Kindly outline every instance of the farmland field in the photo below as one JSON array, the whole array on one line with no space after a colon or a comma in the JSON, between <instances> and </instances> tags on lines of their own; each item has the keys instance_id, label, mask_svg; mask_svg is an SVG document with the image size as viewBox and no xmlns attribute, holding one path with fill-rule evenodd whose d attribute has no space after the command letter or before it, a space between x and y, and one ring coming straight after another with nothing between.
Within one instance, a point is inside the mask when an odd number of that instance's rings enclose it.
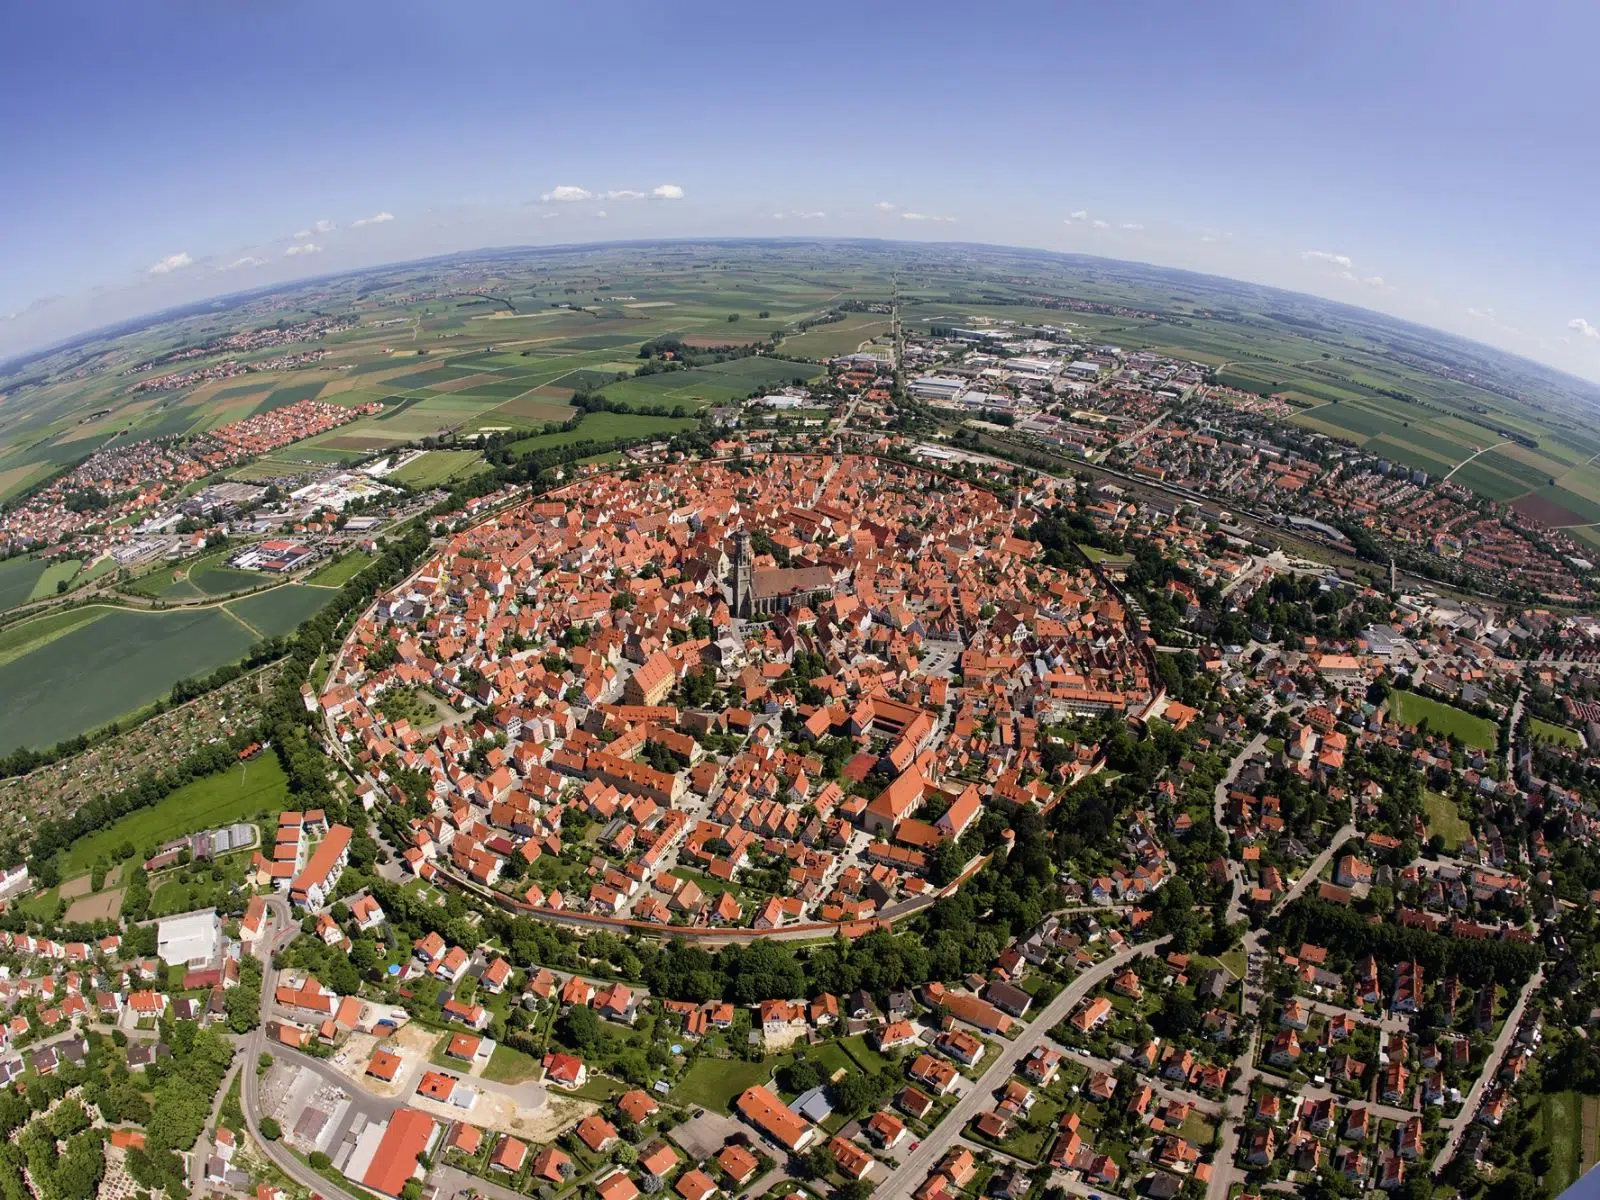
<instances>
[{"instance_id":1,"label":"farmland field","mask_svg":"<svg viewBox=\"0 0 1600 1200\"><path fill-rule=\"evenodd\" d=\"M861 343L890 332L891 320L883 314L850 313L842 321L816 326L800 334L785 338L780 345L783 353L824 361L837 356L855 352Z\"/></svg>"},{"instance_id":2,"label":"farmland field","mask_svg":"<svg viewBox=\"0 0 1600 1200\"><path fill-rule=\"evenodd\" d=\"M589 414L577 429L546 435L537 435L512 442L509 448L516 454L525 454L542 449L554 448L584 441L602 442L627 437L666 436L694 426L692 419L600 412Z\"/></svg>"},{"instance_id":3,"label":"farmland field","mask_svg":"<svg viewBox=\"0 0 1600 1200\"><path fill-rule=\"evenodd\" d=\"M479 452L468 450L433 450L410 462L392 474L391 478L401 482L424 488L432 487L444 482L468 467L479 459Z\"/></svg>"},{"instance_id":4,"label":"farmland field","mask_svg":"<svg viewBox=\"0 0 1600 1200\"><path fill-rule=\"evenodd\" d=\"M90 869L98 858L112 859L121 843L130 842L139 850L188 834L254 817L259 812L275 813L282 810L287 796L287 779L275 755L268 752L219 774L198 779L175 791L151 807L135 811L104 828L77 840L67 851L62 865L63 875Z\"/></svg>"},{"instance_id":5,"label":"farmland field","mask_svg":"<svg viewBox=\"0 0 1600 1200\"><path fill-rule=\"evenodd\" d=\"M222 565L238 548L233 547L215 550L199 558L173 566L160 565L143 577L122 589L132 593L166 600L193 599L205 596L218 596L259 586L270 581L271 577L261 573L237 570Z\"/></svg>"},{"instance_id":6,"label":"farmland field","mask_svg":"<svg viewBox=\"0 0 1600 1200\"><path fill-rule=\"evenodd\" d=\"M1498 728L1493 722L1410 691L1396 690L1390 694L1389 706L1392 717L1401 724L1416 725L1425 720L1433 732L1457 737L1468 746L1492 751L1498 745Z\"/></svg>"},{"instance_id":7,"label":"farmland field","mask_svg":"<svg viewBox=\"0 0 1600 1200\"><path fill-rule=\"evenodd\" d=\"M174 683L241 658L255 639L244 627L217 608L145 612L91 606L41 619L75 623L0 665L0 754L22 746L46 746L121 718L167 694ZM22 631L8 628L0 636Z\"/></svg>"},{"instance_id":8,"label":"farmland field","mask_svg":"<svg viewBox=\"0 0 1600 1200\"><path fill-rule=\"evenodd\" d=\"M819 370L809 365L759 357L751 357L707 366L630 378L604 387L603 394L610 399L636 404L673 406L679 404L691 409L708 404L720 404L743 399L752 392L815 378Z\"/></svg>"},{"instance_id":9,"label":"farmland field","mask_svg":"<svg viewBox=\"0 0 1600 1200\"><path fill-rule=\"evenodd\" d=\"M0 665L7 663L83 625L98 619L111 610L102 605L51 612L24 620L0 630Z\"/></svg>"},{"instance_id":10,"label":"farmland field","mask_svg":"<svg viewBox=\"0 0 1600 1200\"><path fill-rule=\"evenodd\" d=\"M329 588L308 586L303 584L289 584L227 602L223 608L266 637L282 636L291 632L330 601L337 592Z\"/></svg>"},{"instance_id":11,"label":"farmland field","mask_svg":"<svg viewBox=\"0 0 1600 1200\"><path fill-rule=\"evenodd\" d=\"M0 610L12 608L27 602L49 565L42 559L16 557L0 562Z\"/></svg>"}]
</instances>

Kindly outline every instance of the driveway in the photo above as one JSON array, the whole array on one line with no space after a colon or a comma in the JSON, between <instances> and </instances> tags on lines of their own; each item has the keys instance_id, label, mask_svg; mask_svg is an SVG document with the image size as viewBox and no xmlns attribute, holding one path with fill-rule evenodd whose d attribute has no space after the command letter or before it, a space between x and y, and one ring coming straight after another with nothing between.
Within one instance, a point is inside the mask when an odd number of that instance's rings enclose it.
<instances>
[{"instance_id":1,"label":"driveway","mask_svg":"<svg viewBox=\"0 0 1600 1200\"><path fill-rule=\"evenodd\" d=\"M705 1109L702 1116L694 1117L669 1132L667 1136L675 1143L693 1160L700 1160L710 1156L722 1148L730 1136L736 1133L748 1133L746 1127L730 1117Z\"/></svg>"}]
</instances>

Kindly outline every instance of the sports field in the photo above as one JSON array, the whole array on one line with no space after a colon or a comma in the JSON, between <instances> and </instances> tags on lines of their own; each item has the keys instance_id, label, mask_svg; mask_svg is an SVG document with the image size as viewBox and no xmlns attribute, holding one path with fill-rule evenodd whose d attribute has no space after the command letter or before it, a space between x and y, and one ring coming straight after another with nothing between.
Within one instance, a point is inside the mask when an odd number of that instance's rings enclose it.
<instances>
[{"instance_id":1,"label":"sports field","mask_svg":"<svg viewBox=\"0 0 1600 1200\"><path fill-rule=\"evenodd\" d=\"M1462 710L1405 690L1394 690L1388 701L1390 714L1398 722L1405 725L1417 725L1425 720L1432 732L1459 738L1465 745L1493 751L1498 744L1498 727L1492 722Z\"/></svg>"},{"instance_id":2,"label":"sports field","mask_svg":"<svg viewBox=\"0 0 1600 1200\"><path fill-rule=\"evenodd\" d=\"M251 818L260 813L277 813L283 809L287 795L287 779L275 755L268 752L219 774L192 781L151 807L135 811L108 826L78 840L66 852L62 865L63 876L91 869L97 859L113 860L118 846L130 841L138 852L181 836Z\"/></svg>"}]
</instances>

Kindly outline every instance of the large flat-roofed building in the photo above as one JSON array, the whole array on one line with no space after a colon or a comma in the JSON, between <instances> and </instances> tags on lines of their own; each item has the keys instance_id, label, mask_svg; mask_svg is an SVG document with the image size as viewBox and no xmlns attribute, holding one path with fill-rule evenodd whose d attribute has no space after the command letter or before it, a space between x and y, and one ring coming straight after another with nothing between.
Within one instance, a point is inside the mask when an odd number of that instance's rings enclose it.
<instances>
[{"instance_id":1,"label":"large flat-roofed building","mask_svg":"<svg viewBox=\"0 0 1600 1200\"><path fill-rule=\"evenodd\" d=\"M163 919L158 926L157 956L170 965L208 964L217 960L221 950L221 920L215 909Z\"/></svg>"},{"instance_id":2,"label":"large flat-roofed building","mask_svg":"<svg viewBox=\"0 0 1600 1200\"><path fill-rule=\"evenodd\" d=\"M936 401L954 401L967 385L966 379L935 376L926 376L915 380L909 385L909 389L916 398Z\"/></svg>"}]
</instances>

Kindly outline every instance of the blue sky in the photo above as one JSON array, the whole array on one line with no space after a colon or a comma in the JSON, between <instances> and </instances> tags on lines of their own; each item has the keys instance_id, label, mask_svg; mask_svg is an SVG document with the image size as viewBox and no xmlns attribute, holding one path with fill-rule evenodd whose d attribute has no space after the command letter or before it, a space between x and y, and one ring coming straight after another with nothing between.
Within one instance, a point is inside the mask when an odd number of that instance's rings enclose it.
<instances>
[{"instance_id":1,"label":"blue sky","mask_svg":"<svg viewBox=\"0 0 1600 1200\"><path fill-rule=\"evenodd\" d=\"M0 13L0 96L7 118L0 214L0 355L184 300L335 270L483 246L648 236L822 234L1000 242L1163 263L1294 288L1421 320L1600 380L1600 86L1590 58L1600 36L1600 6L1454 2L1153 5L814 3L803 7L659 2L570 5L375 2L137 5L59 1Z\"/></svg>"}]
</instances>

